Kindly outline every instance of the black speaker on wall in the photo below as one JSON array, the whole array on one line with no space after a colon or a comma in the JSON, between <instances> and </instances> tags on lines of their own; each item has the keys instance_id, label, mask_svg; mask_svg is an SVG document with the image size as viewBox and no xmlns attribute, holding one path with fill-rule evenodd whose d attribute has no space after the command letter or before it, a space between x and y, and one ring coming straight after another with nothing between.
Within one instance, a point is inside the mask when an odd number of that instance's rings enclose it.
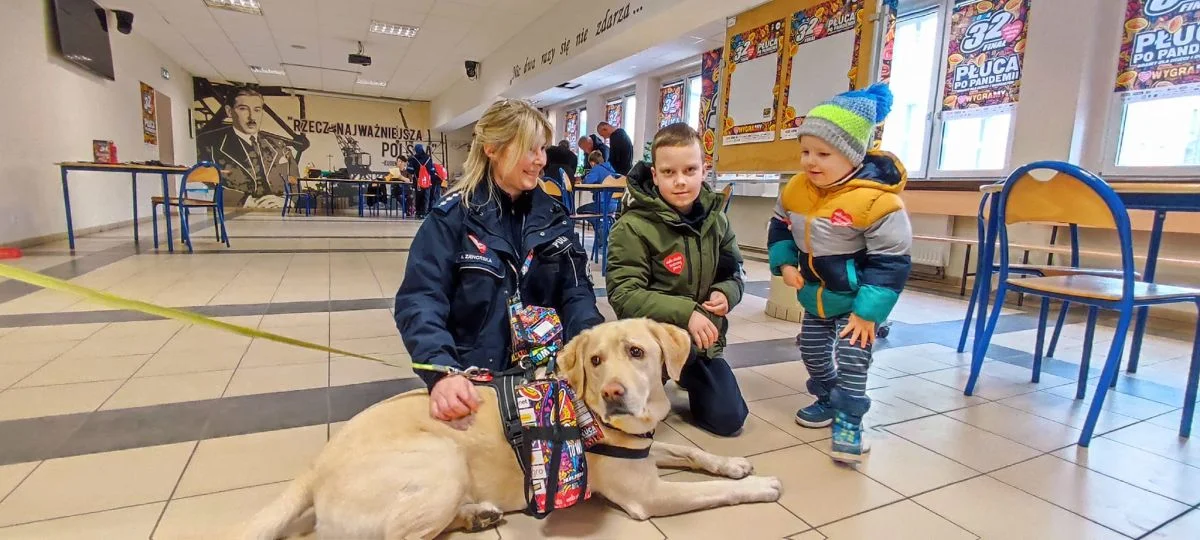
<instances>
[{"instance_id":1,"label":"black speaker on wall","mask_svg":"<svg viewBox=\"0 0 1200 540\"><path fill-rule=\"evenodd\" d=\"M132 31L132 27L134 18L134 14L132 12L121 10L112 10L117 20L117 30L123 34L130 34Z\"/></svg>"}]
</instances>

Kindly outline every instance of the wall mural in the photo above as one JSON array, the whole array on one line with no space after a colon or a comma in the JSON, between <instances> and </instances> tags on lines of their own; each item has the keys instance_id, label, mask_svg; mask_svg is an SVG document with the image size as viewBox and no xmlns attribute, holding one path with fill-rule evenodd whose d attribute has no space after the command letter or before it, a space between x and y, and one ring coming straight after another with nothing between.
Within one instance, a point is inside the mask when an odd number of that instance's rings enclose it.
<instances>
[{"instance_id":1,"label":"wall mural","mask_svg":"<svg viewBox=\"0 0 1200 540\"><path fill-rule=\"evenodd\" d=\"M284 186L289 176L301 177L302 171L312 168L339 173L347 178L369 179L381 177L398 164L403 169L407 157L413 155L416 144L423 144L438 161L445 163L447 155L445 135L429 130L429 108L426 102L390 103L284 93L283 88L228 84L194 77L194 100L192 116L195 127L198 159L211 161L228 171L226 204L254 208L280 208L283 203Z\"/></svg>"}]
</instances>

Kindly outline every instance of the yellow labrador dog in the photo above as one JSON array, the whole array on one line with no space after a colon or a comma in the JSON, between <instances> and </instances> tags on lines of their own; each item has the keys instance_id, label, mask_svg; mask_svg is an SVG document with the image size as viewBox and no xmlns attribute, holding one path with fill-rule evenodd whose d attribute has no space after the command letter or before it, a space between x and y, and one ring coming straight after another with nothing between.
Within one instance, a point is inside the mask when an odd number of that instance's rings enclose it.
<instances>
[{"instance_id":1,"label":"yellow labrador dog","mask_svg":"<svg viewBox=\"0 0 1200 540\"><path fill-rule=\"evenodd\" d=\"M378 403L352 418L324 449L312 467L293 481L279 498L255 515L235 537L242 539L272 540L298 527L311 529L317 539L378 538L389 539L430 539L443 532L457 529L476 530L496 525L505 513L525 509L524 476L504 435L494 389L478 387L484 402L468 427L455 427L430 418L427 391L412 391ZM749 476L753 468L747 459L721 457L693 448L656 442L629 434L650 433L671 411L662 383L662 368L676 380L689 354L690 338L684 330L641 318L605 323L586 331L566 345L558 360L561 371L604 425L605 444L633 449L651 448L645 459L623 459L587 453L590 488L638 520L727 505L777 501L782 486L777 478ZM658 466L696 469L733 479L698 482L669 482L658 477Z\"/></svg>"}]
</instances>

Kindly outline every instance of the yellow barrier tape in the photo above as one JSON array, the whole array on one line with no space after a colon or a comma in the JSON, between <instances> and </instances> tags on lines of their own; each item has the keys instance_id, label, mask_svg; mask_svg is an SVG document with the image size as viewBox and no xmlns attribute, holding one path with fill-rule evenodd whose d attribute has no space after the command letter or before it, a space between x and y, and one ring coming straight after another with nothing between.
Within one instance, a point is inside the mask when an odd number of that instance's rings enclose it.
<instances>
[{"instance_id":1,"label":"yellow barrier tape","mask_svg":"<svg viewBox=\"0 0 1200 540\"><path fill-rule=\"evenodd\" d=\"M221 321L192 312L175 308L161 306L118 296L78 285L59 279L5 264L0 264L0 277L16 280L45 289L58 291L84 298L95 303L123 310L140 312L164 318L222 330L253 338L259 338L313 350L372 361L394 366L396 365L379 359L260 330Z\"/></svg>"}]
</instances>

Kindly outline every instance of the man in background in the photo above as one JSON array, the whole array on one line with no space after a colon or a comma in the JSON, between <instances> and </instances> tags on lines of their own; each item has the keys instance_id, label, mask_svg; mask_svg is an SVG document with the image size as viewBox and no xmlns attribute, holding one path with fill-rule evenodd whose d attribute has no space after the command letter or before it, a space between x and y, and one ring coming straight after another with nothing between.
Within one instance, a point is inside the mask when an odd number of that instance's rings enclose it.
<instances>
[{"instance_id":1,"label":"man in background","mask_svg":"<svg viewBox=\"0 0 1200 540\"><path fill-rule=\"evenodd\" d=\"M256 208L281 208L283 188L289 176L299 176L297 161L287 138L261 131L265 102L263 95L251 87L239 88L224 108L231 122L199 135L197 139L200 160L209 160L226 172L227 189L242 193L240 200L233 194L226 195L231 201L240 206Z\"/></svg>"},{"instance_id":2,"label":"man in background","mask_svg":"<svg viewBox=\"0 0 1200 540\"><path fill-rule=\"evenodd\" d=\"M576 171L578 167L578 157L575 152L571 151L568 139L564 139L555 145L551 145L546 148L546 164L543 170L543 176L559 179L559 169L565 171L569 180L574 181Z\"/></svg>"},{"instance_id":3,"label":"man in background","mask_svg":"<svg viewBox=\"0 0 1200 540\"><path fill-rule=\"evenodd\" d=\"M594 151L599 151L608 162L610 149L597 134L592 134L581 137L578 142L578 146L585 157Z\"/></svg>"},{"instance_id":4,"label":"man in background","mask_svg":"<svg viewBox=\"0 0 1200 540\"><path fill-rule=\"evenodd\" d=\"M608 161L616 172L623 176L628 174L633 165L633 143L626 131L622 128L616 128L607 122L601 122L597 128L598 134L609 141L610 149Z\"/></svg>"}]
</instances>

